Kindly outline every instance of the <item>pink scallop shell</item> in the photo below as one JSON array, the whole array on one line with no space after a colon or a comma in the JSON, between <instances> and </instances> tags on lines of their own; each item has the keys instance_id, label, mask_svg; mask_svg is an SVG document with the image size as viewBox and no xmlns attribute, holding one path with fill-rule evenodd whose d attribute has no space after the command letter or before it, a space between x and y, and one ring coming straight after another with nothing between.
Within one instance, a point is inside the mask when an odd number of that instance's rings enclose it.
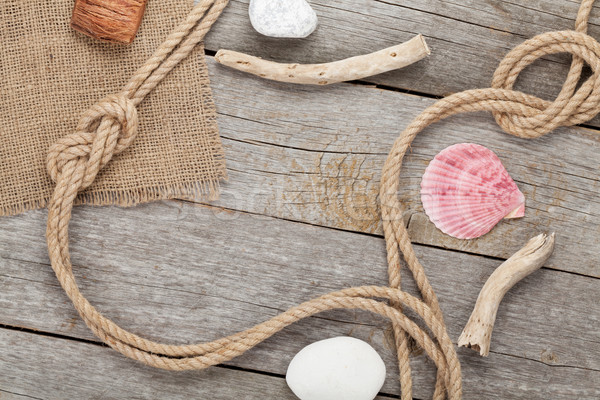
<instances>
[{"instance_id":1,"label":"pink scallop shell","mask_svg":"<svg viewBox=\"0 0 600 400\"><path fill-rule=\"evenodd\" d=\"M525 198L496 155L490 150L480 145L469 143L463 143L450 146L437 154L426 169L421 184L421 199L426 213L438 229L451 236L462 239L473 239L488 233L502 218L518 218L524 216Z\"/></svg>"}]
</instances>

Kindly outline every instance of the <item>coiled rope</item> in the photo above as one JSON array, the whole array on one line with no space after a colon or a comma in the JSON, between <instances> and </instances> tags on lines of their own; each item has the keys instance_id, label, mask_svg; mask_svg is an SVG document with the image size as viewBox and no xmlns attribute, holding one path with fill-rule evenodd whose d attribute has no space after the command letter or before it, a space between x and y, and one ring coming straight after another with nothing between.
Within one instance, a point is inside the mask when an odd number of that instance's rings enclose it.
<instances>
[{"instance_id":1,"label":"coiled rope","mask_svg":"<svg viewBox=\"0 0 600 400\"><path fill-rule=\"evenodd\" d=\"M269 320L244 331L211 342L187 345L168 345L145 339L123 329L97 311L81 293L74 278L69 253L68 227L75 197L92 183L100 170L117 154L132 144L137 132L137 106L170 71L200 42L227 4L229 0L203 0L136 73L120 94L107 97L83 114L75 133L61 139L51 147L48 157L48 172L57 184L49 206L47 232L47 243L52 266L62 287L89 328L105 343L126 356L154 367L172 370L202 369L233 359L292 323L320 312L336 309L362 309L390 318L394 328L403 400L412 399L412 383L408 341L410 336L422 347L439 369L433 399L460 399L462 395L461 369L454 346L447 333L437 298L416 256L402 218L403 207L398 198L399 176L404 155L417 134L431 124L454 114L484 110L492 112L497 122L507 133L524 138L540 137L558 127L582 123L591 119L600 111L600 44L586 33L593 0L583 0L576 21L576 31L548 32L528 40L509 52L496 71L491 88L463 91L440 100L421 113L401 134L394 144L383 168L380 190L381 211L387 250L389 287L365 286L346 289L328 294L299 305ZM561 91L553 103L511 89L519 73L535 60L543 56L561 52L571 53L573 57L571 68ZM420 291L422 300L401 291L400 252ZM403 307L412 308L428 328L423 329L401 312ZM584 61L591 66L593 74L577 89Z\"/></svg>"}]
</instances>

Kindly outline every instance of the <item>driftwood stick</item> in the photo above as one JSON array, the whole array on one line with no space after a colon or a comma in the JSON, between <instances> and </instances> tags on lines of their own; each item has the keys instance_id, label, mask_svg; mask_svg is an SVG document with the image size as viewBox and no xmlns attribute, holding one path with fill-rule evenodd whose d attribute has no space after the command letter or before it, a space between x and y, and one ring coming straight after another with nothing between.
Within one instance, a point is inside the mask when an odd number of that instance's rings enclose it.
<instances>
[{"instance_id":1,"label":"driftwood stick","mask_svg":"<svg viewBox=\"0 0 600 400\"><path fill-rule=\"evenodd\" d=\"M553 252L555 233L550 235L542 234L529 240L526 245L497 268L490 276L480 292L473 311L458 341L458 345L468 347L480 352L481 356L487 356L489 352L491 336L499 305L507 291L524 278L541 267Z\"/></svg>"},{"instance_id":2,"label":"driftwood stick","mask_svg":"<svg viewBox=\"0 0 600 400\"><path fill-rule=\"evenodd\" d=\"M429 55L430 51L422 35L418 35L407 42L372 53L323 64L285 64L269 61L253 56L229 50L219 50L215 57L216 61L229 67L268 79L289 83L323 85L359 79L401 68L416 62Z\"/></svg>"}]
</instances>

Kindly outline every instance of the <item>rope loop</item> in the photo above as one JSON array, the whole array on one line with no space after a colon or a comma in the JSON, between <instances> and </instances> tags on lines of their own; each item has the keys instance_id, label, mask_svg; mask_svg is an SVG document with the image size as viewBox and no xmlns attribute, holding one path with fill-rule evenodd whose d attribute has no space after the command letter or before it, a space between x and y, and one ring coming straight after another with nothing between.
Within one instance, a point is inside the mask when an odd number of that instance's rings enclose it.
<instances>
[{"instance_id":1,"label":"rope loop","mask_svg":"<svg viewBox=\"0 0 600 400\"><path fill-rule=\"evenodd\" d=\"M532 38L509 52L496 71L491 88L467 90L438 100L415 118L397 138L386 160L382 173L380 189L381 214L387 253L389 287L358 287L328 294L295 307L249 329L210 342L182 345L169 345L146 339L122 328L96 310L80 291L74 276L69 251L69 222L77 193L90 185L100 170L113 156L128 147L135 138L138 124L136 107L203 38L227 4L229 0L201 0L182 24L178 26L153 55L134 75L121 94L107 97L84 114L75 133L61 139L51 147L48 157L48 171L57 184L48 208L47 242L51 264L61 285L86 324L106 344L125 355L151 366L172 370L201 369L227 361L242 354L290 324L320 312L336 309L358 309L367 310L387 318L392 322L398 361L402 400L412 400L412 386L409 339L413 338L434 362L438 369L433 400L460 400L462 396L461 366L445 325L437 297L414 250L402 214L403 206L398 195L402 162L414 138L429 125L455 114L478 111L490 111L506 132L524 138L533 138L546 134L557 127L582 123L594 117L600 110L600 44L585 33L594 0L582 0L574 31L549 32ZM565 51L573 55L571 68L560 92L553 103L512 89L521 71L540 57ZM411 296L401 290L401 268L403 264L411 272L420 294L420 299ZM425 329L416 324L402 312L403 307L415 311L426 325ZM591 67L593 75L578 87L584 61Z\"/></svg>"},{"instance_id":2,"label":"rope loop","mask_svg":"<svg viewBox=\"0 0 600 400\"><path fill-rule=\"evenodd\" d=\"M83 114L75 132L60 139L50 147L47 163L48 171L52 179L57 183L66 164L71 162L84 168L83 177L79 191L87 188L94 180L99 171L112 159L113 155L120 153L128 147L136 137L138 125L137 109L132 101L123 95L110 95L93 106Z\"/></svg>"},{"instance_id":3,"label":"rope loop","mask_svg":"<svg viewBox=\"0 0 600 400\"><path fill-rule=\"evenodd\" d=\"M520 100L513 96L513 101L523 103L518 112L492 111L496 121L505 132L519 137L532 138L544 135L561 126L568 126L586 122L600 112L600 44L592 37L583 32L569 30L544 33L528 40L516 47L505 56L495 72L491 88L512 90L519 75L524 69L538 59L548 55L567 52L573 55L573 61L568 75L558 96L551 102L532 96L525 95ZM584 62L590 66L593 74L577 89L580 80Z\"/></svg>"},{"instance_id":4,"label":"rope loop","mask_svg":"<svg viewBox=\"0 0 600 400\"><path fill-rule=\"evenodd\" d=\"M63 289L86 324L94 334L111 347L129 357L154 367L172 370L202 369L227 361L244 353L290 324L320 312L337 309L363 309L389 319L394 327L403 400L412 399L412 384L409 357L409 337L422 347L438 368L434 399L439 400L447 397L452 400L460 400L462 393L462 384L460 363L451 340L448 335L435 294L421 270L412 269L423 299L415 298L400 290L398 254L398 242L391 242L389 226L385 227L392 287L358 287L328 294L304 303L246 330L211 342L180 345L165 344L146 339L124 329L100 313L82 294L76 282L69 252L69 223L73 206L78 193L92 184L99 171L118 153L126 149L135 138L138 125L136 106L159 84L176 65L188 56L212 26L227 4L229 0L201 0L186 18L157 49L154 54L133 76L120 94L107 97L84 113L74 133L59 140L49 151L47 168L56 186L48 208L47 243L52 267ZM413 309L428 328L420 327L402 312L403 307Z\"/></svg>"}]
</instances>

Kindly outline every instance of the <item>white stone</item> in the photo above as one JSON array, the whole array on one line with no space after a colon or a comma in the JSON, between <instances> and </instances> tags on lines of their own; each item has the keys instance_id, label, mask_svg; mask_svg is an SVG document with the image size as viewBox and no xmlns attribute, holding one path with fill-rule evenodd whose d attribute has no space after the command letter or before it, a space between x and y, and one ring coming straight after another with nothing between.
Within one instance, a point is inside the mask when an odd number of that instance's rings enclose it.
<instances>
[{"instance_id":1,"label":"white stone","mask_svg":"<svg viewBox=\"0 0 600 400\"><path fill-rule=\"evenodd\" d=\"M367 343L361 340L349 337L335 337L310 344L304 348L293 358L288 367L286 378L289 387L299 399L304 400L370 400L374 399L383 385L386 374L385 364L377 352Z\"/></svg>"},{"instance_id":2,"label":"white stone","mask_svg":"<svg viewBox=\"0 0 600 400\"><path fill-rule=\"evenodd\" d=\"M272 37L295 38L301 38L306 37L314 31L318 22L316 14L306 0L250 0L249 13L251 23L255 30L264 35Z\"/></svg>"}]
</instances>

